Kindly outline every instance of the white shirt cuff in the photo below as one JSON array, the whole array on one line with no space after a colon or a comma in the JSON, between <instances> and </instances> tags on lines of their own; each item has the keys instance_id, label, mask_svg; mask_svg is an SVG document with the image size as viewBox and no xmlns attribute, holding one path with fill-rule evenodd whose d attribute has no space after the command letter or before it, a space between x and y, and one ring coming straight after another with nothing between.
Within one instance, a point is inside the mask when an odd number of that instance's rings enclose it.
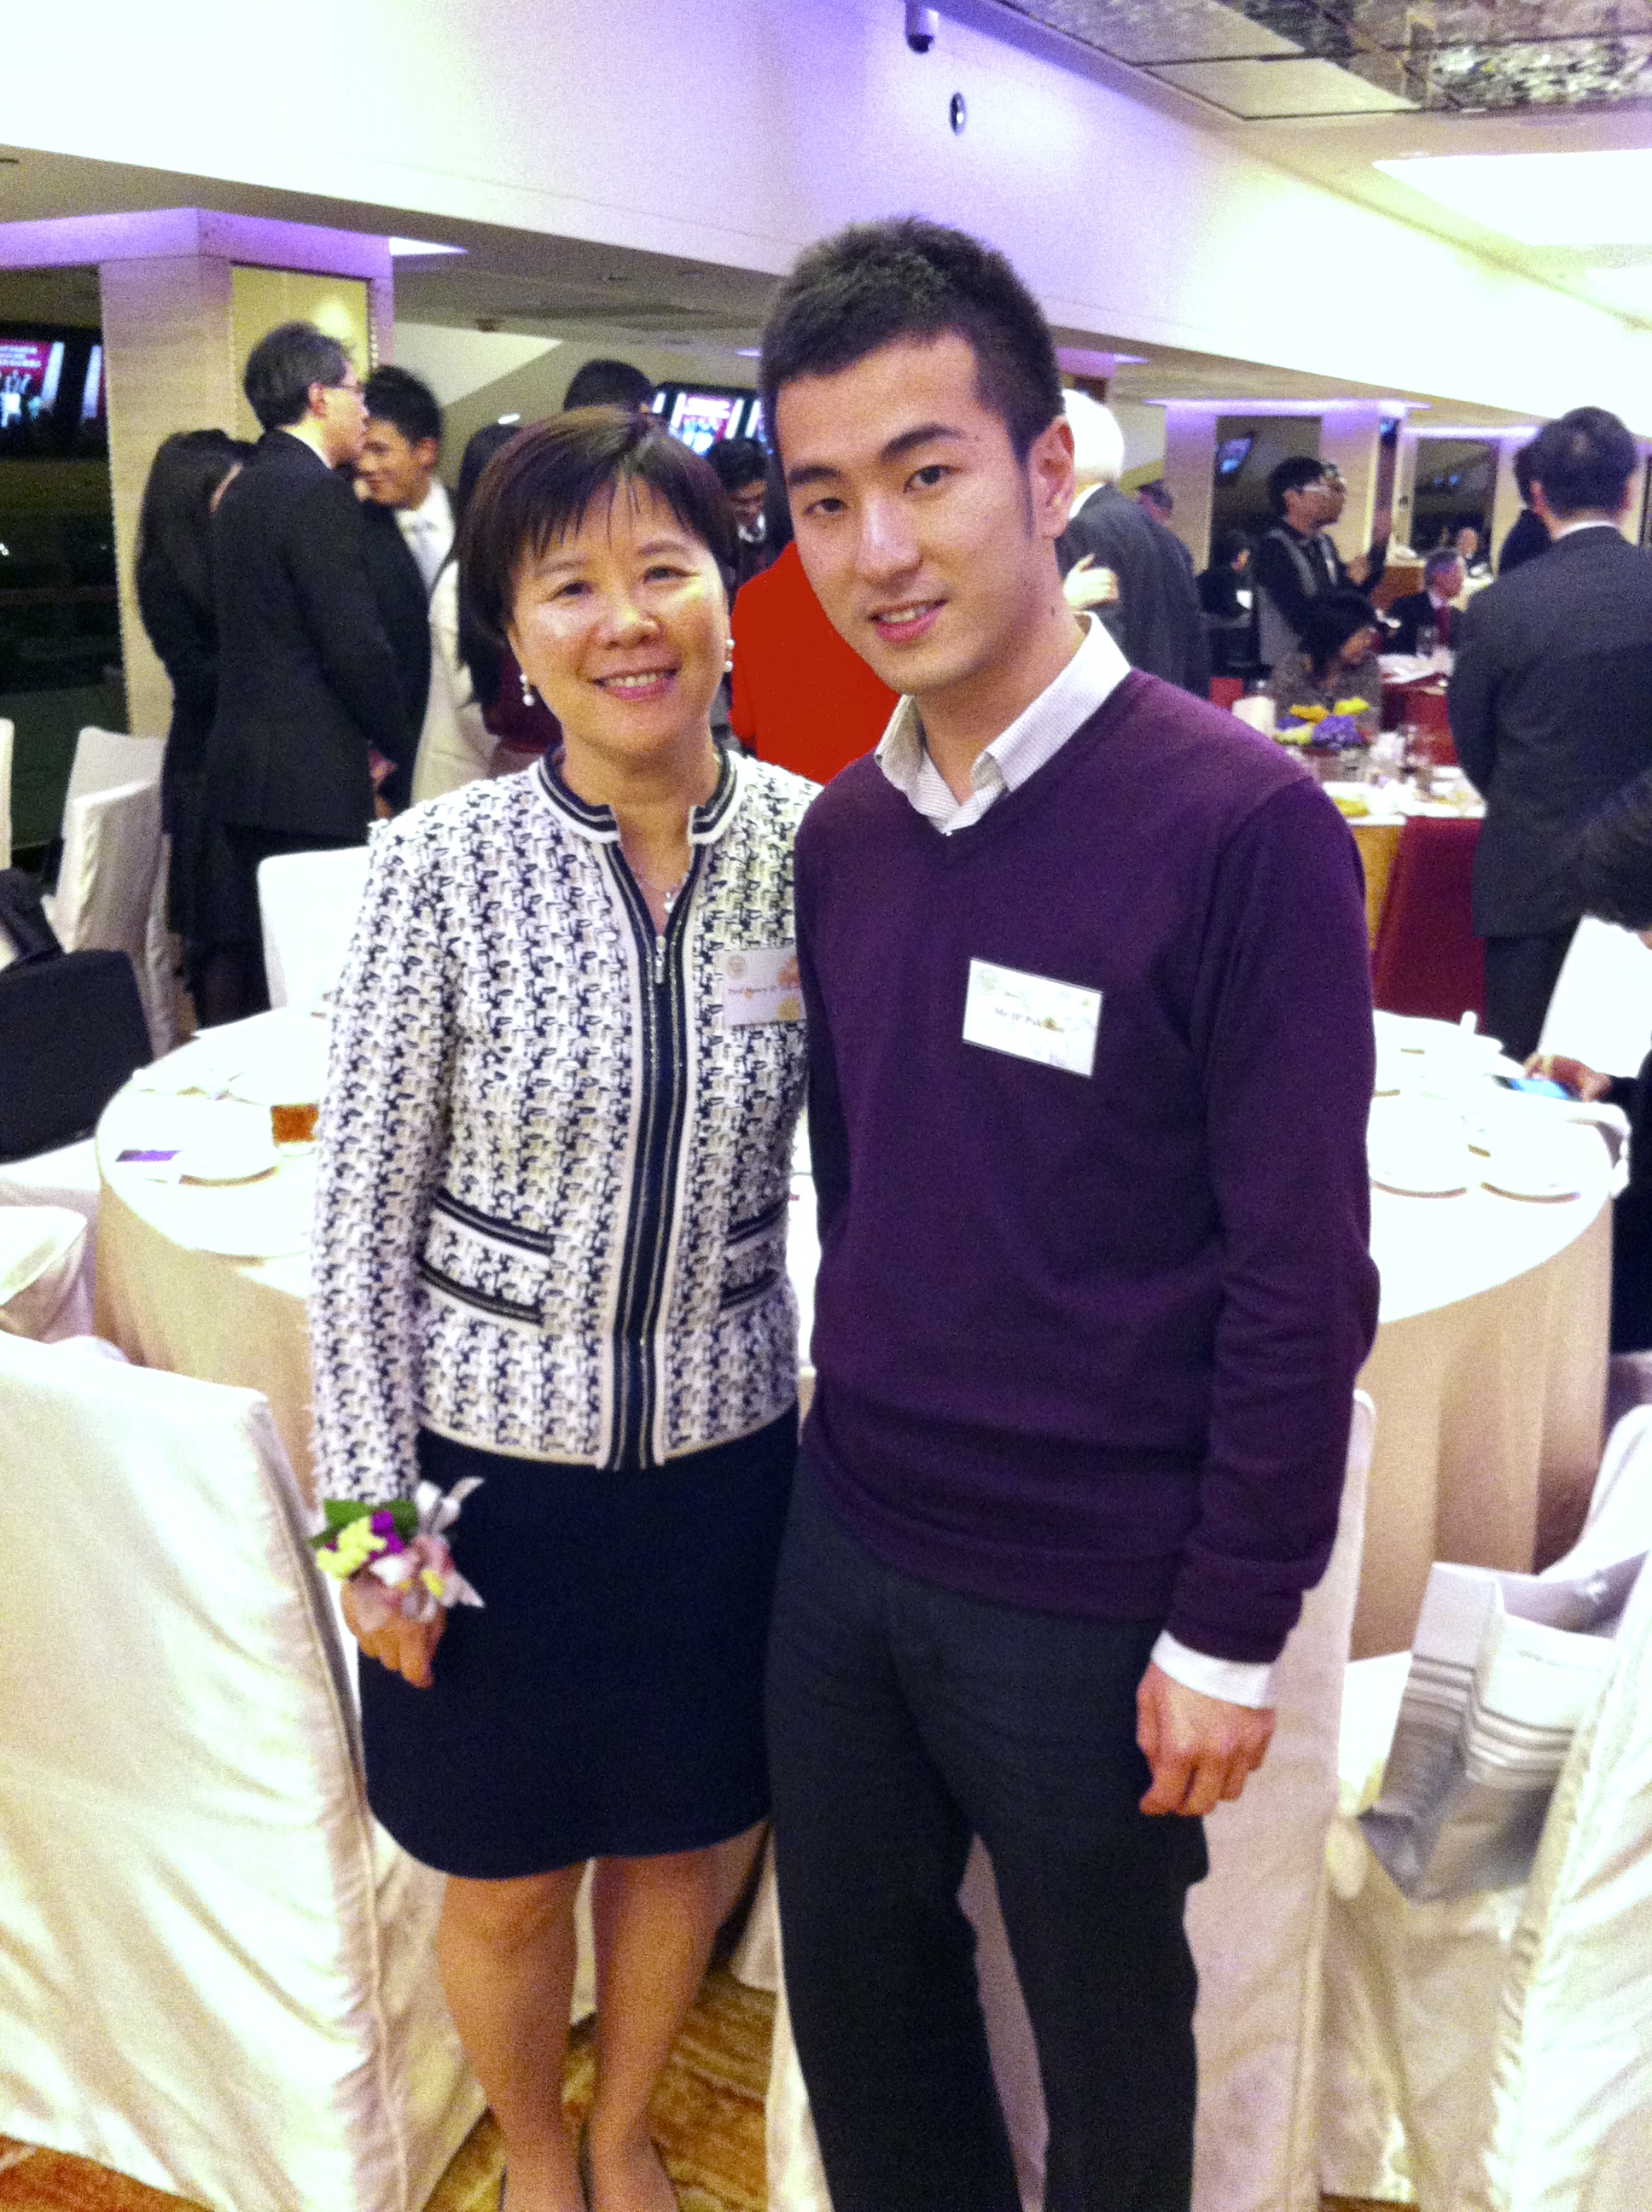
<instances>
[{"instance_id":1,"label":"white shirt cuff","mask_svg":"<svg viewBox=\"0 0 1652 2212\"><path fill-rule=\"evenodd\" d=\"M1158 1636L1151 1657L1163 1673L1183 1686L1214 1699L1252 1709L1269 1708L1273 1703L1272 1664L1227 1661L1190 1650L1166 1632Z\"/></svg>"}]
</instances>

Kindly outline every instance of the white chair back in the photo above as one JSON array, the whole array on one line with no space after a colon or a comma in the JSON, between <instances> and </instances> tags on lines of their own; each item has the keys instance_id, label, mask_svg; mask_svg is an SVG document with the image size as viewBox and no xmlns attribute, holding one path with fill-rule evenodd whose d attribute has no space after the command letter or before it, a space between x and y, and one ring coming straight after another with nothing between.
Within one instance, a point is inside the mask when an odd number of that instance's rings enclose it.
<instances>
[{"instance_id":1,"label":"white chair back","mask_svg":"<svg viewBox=\"0 0 1652 2212\"><path fill-rule=\"evenodd\" d=\"M327 2205L334 2212L417 2212L483 2107L447 2019L430 1954L443 1878L410 1862L373 1823L363 1800L345 1657L329 1601L303 1545L307 1517L264 1401L253 1394L0 1338L0 1555L7 1559L8 1600L0 1611L0 1876L10 1903L0 1960L0 2102L21 2139L87 2157L174 2196L251 2212Z\"/></svg>"},{"instance_id":2,"label":"white chair back","mask_svg":"<svg viewBox=\"0 0 1652 2212\"><path fill-rule=\"evenodd\" d=\"M1193 2212L1319 2212L1316 2130L1326 1840L1336 1813L1342 1672L1348 1660L1362 1555L1376 1411L1363 1392L1357 1394L1338 1532L1329 1563L1275 1669L1278 1723L1267 1758L1236 1804L1222 1804L1206 1823L1211 1872L1189 1895L1187 1925L1200 1983L1195 2021L1200 2074ZM1036 2054L987 1856L976 1843L960 1898L977 1931L976 1966L996 2081L1011 2139L1023 2205L1042 2203L1047 2127ZM782 1995L768 2093L768 2184L773 2212L829 2212L829 2203Z\"/></svg>"},{"instance_id":3,"label":"white chair back","mask_svg":"<svg viewBox=\"0 0 1652 2212\"><path fill-rule=\"evenodd\" d=\"M0 867L10 866L12 850L12 782L15 742L15 726L10 720L0 716Z\"/></svg>"},{"instance_id":4,"label":"white chair back","mask_svg":"<svg viewBox=\"0 0 1652 2212\"><path fill-rule=\"evenodd\" d=\"M88 725L80 731L65 795L65 830L68 806L72 801L87 794L138 781L159 783L164 752L164 740L160 738L133 736Z\"/></svg>"},{"instance_id":5,"label":"white chair back","mask_svg":"<svg viewBox=\"0 0 1652 2212\"><path fill-rule=\"evenodd\" d=\"M57 890L46 909L65 951L111 950L128 953L141 986L146 975L150 907L161 853L159 786L153 781L135 781L76 796L65 808L64 847Z\"/></svg>"},{"instance_id":6,"label":"white chair back","mask_svg":"<svg viewBox=\"0 0 1652 2212\"><path fill-rule=\"evenodd\" d=\"M1590 915L1581 921L1552 996L1540 1039L1540 1051L1573 1057L1606 1073L1627 1076L1637 1073L1652 1045L1652 951L1632 933Z\"/></svg>"},{"instance_id":7,"label":"white chair back","mask_svg":"<svg viewBox=\"0 0 1652 2212\"><path fill-rule=\"evenodd\" d=\"M258 895L266 972L272 1006L307 1011L337 981L364 893L368 850L364 847L298 854L264 860L258 868Z\"/></svg>"},{"instance_id":8,"label":"white chair back","mask_svg":"<svg viewBox=\"0 0 1652 2212\"><path fill-rule=\"evenodd\" d=\"M80 1212L46 1205L0 1205L0 1334L48 1342L89 1331L92 1317L88 1226Z\"/></svg>"}]
</instances>

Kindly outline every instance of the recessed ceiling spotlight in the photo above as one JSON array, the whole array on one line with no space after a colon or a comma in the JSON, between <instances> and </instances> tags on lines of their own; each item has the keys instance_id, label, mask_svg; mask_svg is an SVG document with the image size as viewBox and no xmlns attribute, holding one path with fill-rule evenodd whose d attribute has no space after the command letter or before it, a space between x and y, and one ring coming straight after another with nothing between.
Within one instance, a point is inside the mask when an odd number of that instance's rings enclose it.
<instances>
[{"instance_id":1,"label":"recessed ceiling spotlight","mask_svg":"<svg viewBox=\"0 0 1652 2212\"><path fill-rule=\"evenodd\" d=\"M1570 153L1438 156L1379 161L1373 167L1457 213L1527 245L1568 246L1652 244L1652 149L1616 149Z\"/></svg>"}]
</instances>

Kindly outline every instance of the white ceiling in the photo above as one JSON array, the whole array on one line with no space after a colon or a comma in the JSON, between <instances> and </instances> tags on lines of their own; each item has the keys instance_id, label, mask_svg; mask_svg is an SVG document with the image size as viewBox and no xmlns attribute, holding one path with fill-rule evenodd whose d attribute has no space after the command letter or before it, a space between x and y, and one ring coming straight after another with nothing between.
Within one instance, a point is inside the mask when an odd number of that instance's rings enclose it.
<instances>
[{"instance_id":1,"label":"white ceiling","mask_svg":"<svg viewBox=\"0 0 1652 2212\"><path fill-rule=\"evenodd\" d=\"M579 340L623 349L627 340L659 350L723 356L755 345L774 279L761 273L475 223L442 222L440 237L465 253L397 262L398 316L417 324ZM26 149L0 148L0 222L191 205L374 233L430 236L433 219L413 210L367 206ZM1407 118L1398 137L1369 119L1306 125L1225 125L1199 108L1206 127L1242 131L1247 146L1333 188L1477 246L1552 282L1578 257L1497 248L1467 225L1369 168L1376 155L1427 147L1434 117ZM1146 357L1119 367L1113 388L1120 398L1303 400L1306 408L1332 398L1396 398L1426 405L1433 394L1333 380L1297 371L1155 345L1127 331L1060 330L1062 344ZM1339 312L1404 313L1404 300L1377 301L1360 289L1357 270L1322 272ZM0 319L33 313L23 279L0 274ZM1517 420L1504 411L1449 403L1452 422L1496 425ZM1520 131L1518 125L1455 124L1452 130ZM1187 109L1183 95L1154 86L1151 97ZM96 302L88 276L82 279L88 319ZM1599 128L1624 127L1624 118L1586 118Z\"/></svg>"}]
</instances>

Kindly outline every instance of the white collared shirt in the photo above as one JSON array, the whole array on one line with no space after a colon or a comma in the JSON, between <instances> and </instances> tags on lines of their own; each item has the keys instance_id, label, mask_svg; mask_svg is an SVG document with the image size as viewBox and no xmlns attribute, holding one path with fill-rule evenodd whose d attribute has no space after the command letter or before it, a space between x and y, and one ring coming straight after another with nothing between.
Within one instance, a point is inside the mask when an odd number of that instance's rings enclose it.
<instances>
[{"instance_id":1,"label":"white collared shirt","mask_svg":"<svg viewBox=\"0 0 1652 2212\"><path fill-rule=\"evenodd\" d=\"M1027 782L1108 700L1131 670L1121 650L1099 622L1084 617L1087 635L1066 667L977 757L971 769L971 795L961 801L947 784L926 749L916 699L902 696L875 752L884 775L941 835L951 836L977 822L999 797ZM1266 1664L1229 1661L1190 1650L1165 1631L1157 1640L1151 1657L1163 1673L1183 1686L1216 1699L1256 1710L1272 1703L1272 1668Z\"/></svg>"},{"instance_id":2,"label":"white collared shirt","mask_svg":"<svg viewBox=\"0 0 1652 2212\"><path fill-rule=\"evenodd\" d=\"M441 482L434 478L425 499L417 509L396 508L397 522L422 575L428 595L454 542L454 523L448 496Z\"/></svg>"},{"instance_id":3,"label":"white collared shirt","mask_svg":"<svg viewBox=\"0 0 1652 2212\"><path fill-rule=\"evenodd\" d=\"M1584 530L1606 528L1622 536L1620 523L1609 518L1596 516L1559 523L1551 530L1552 540L1557 543L1562 538Z\"/></svg>"},{"instance_id":4,"label":"white collared shirt","mask_svg":"<svg viewBox=\"0 0 1652 2212\"><path fill-rule=\"evenodd\" d=\"M958 800L926 750L916 700L902 697L877 749L876 757L885 776L941 834L951 835L977 822L998 797L1027 781L1108 698L1129 671L1129 664L1100 622L1084 617L1086 634L1078 651L1056 678L977 757L971 769L971 797Z\"/></svg>"}]
</instances>

